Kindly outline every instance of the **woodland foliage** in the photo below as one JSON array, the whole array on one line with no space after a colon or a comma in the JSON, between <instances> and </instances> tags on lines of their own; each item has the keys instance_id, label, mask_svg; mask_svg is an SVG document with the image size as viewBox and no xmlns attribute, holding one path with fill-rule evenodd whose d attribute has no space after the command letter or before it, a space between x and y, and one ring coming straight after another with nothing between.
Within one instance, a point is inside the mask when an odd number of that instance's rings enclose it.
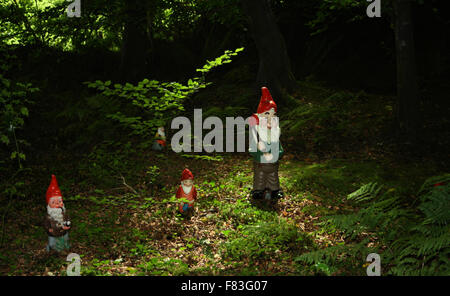
<instances>
[{"instance_id":1,"label":"woodland foliage","mask_svg":"<svg viewBox=\"0 0 450 296\"><path fill-rule=\"evenodd\" d=\"M67 200L80 220L74 235L87 254L83 271L85 275L120 273L145 275L190 274L194 264L209 263L194 271L203 274L234 272L238 266L242 274L272 273L270 263L282 274L356 275L365 275L365 256L374 252L382 256L382 275L450 275L450 177L447 173L448 135L447 85L448 57L445 53L446 15L437 0L412 2L422 15L417 43L422 49L417 53L423 69L421 110L426 118L424 145L401 150L392 127L395 121L394 77L395 47L391 1L383 1L383 19L369 20L366 16L367 1L341 0L267 0L273 12L300 87L290 95L291 104L278 104L283 141L287 154L280 167L282 185L287 196L276 210L259 209L247 200L251 190L251 163L243 155L151 153L150 149L156 128L167 125L175 116L189 116L191 108L202 107L204 116L250 116L257 108L260 87L255 84L260 61L241 0L82 0L81 18L66 17L66 0L0 0L0 273L21 274L34 269L35 274L41 274L48 264L61 271L57 261L30 262L41 255L23 253L25 246L39 250L44 234L38 226L47 178L55 172ZM186 164L198 170L199 211L194 229L201 232L190 233L173 210L173 186L179 184L179 168ZM148 64L139 79L131 79L118 70L134 50L142 54ZM176 241L182 247L169 250L160 243L163 239ZM408 183L392 185L389 180L402 172ZM326 162L338 156L346 159L336 168ZM413 183L409 164L418 167ZM130 68L145 65L140 56ZM444 91L435 95L434 86L441 84ZM112 243L119 242L111 251L104 248ZM134 267L121 266L123 260Z\"/></svg>"},{"instance_id":2,"label":"woodland foliage","mask_svg":"<svg viewBox=\"0 0 450 296\"><path fill-rule=\"evenodd\" d=\"M450 274L449 264L450 252L450 207L450 174L430 178L424 182L414 201L406 200L412 198L403 196L397 192L395 188L386 189L376 183L368 183L349 195L347 199L354 202L358 210L345 214L326 217L323 224L326 228L339 231L355 243L348 245L338 245L302 255L297 260L313 264L326 273L330 274L337 271L341 264L356 254L362 257L373 252L381 254L383 270L383 274L416 276L445 275Z\"/></svg>"}]
</instances>

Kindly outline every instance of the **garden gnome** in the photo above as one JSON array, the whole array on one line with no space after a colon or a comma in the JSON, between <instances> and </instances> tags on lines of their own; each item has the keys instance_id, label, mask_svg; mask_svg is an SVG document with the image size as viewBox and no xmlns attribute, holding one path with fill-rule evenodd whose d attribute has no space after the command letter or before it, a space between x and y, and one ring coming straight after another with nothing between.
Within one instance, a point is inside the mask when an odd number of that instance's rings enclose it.
<instances>
[{"instance_id":1,"label":"garden gnome","mask_svg":"<svg viewBox=\"0 0 450 296\"><path fill-rule=\"evenodd\" d=\"M187 215L193 212L194 208L194 202L197 198L197 192L193 182L194 177L192 173L189 169L184 169L183 173L182 171L181 183L176 193L176 198L184 198L190 202L184 202L180 203L179 208L180 213Z\"/></svg>"},{"instance_id":2,"label":"garden gnome","mask_svg":"<svg viewBox=\"0 0 450 296\"><path fill-rule=\"evenodd\" d=\"M69 231L71 227L71 223L66 212L63 202L61 193L55 175L52 175L52 178L46 194L47 210L47 214L44 222L44 226L48 236L47 252L51 249L55 250L59 252L69 248Z\"/></svg>"},{"instance_id":3,"label":"garden gnome","mask_svg":"<svg viewBox=\"0 0 450 296\"><path fill-rule=\"evenodd\" d=\"M164 127L159 127L155 136L155 139L153 143L152 149L156 151L162 151L166 145L166 139Z\"/></svg>"},{"instance_id":4,"label":"garden gnome","mask_svg":"<svg viewBox=\"0 0 450 296\"><path fill-rule=\"evenodd\" d=\"M280 130L277 114L277 107L267 87L262 87L262 95L258 106L257 113L251 116L249 120L250 125L251 139L250 147L249 151L253 158L253 170L254 174L253 181L253 189L251 193L254 199L260 199L264 198L272 200L275 200L283 197L283 192L280 187L278 174L279 160L283 154L283 149L279 140ZM266 189L270 192L270 196L263 196Z\"/></svg>"}]
</instances>

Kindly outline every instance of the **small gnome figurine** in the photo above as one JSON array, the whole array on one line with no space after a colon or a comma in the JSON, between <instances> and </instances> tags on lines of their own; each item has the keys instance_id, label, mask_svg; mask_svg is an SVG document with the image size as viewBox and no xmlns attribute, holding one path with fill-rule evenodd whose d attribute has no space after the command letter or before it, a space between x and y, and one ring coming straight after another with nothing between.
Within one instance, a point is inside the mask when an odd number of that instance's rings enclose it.
<instances>
[{"instance_id":1,"label":"small gnome figurine","mask_svg":"<svg viewBox=\"0 0 450 296\"><path fill-rule=\"evenodd\" d=\"M164 127L159 127L155 136L155 139L153 143L152 149L156 151L162 151L166 146L166 139Z\"/></svg>"},{"instance_id":2,"label":"small gnome figurine","mask_svg":"<svg viewBox=\"0 0 450 296\"><path fill-rule=\"evenodd\" d=\"M46 231L48 235L48 244L46 248L47 252L51 249L55 250L59 252L69 248L69 231L71 227L71 223L65 209L62 198L62 195L57 182L55 175L52 175L52 178L46 194L47 210L47 214L45 218L44 225Z\"/></svg>"},{"instance_id":3,"label":"small gnome figurine","mask_svg":"<svg viewBox=\"0 0 450 296\"><path fill-rule=\"evenodd\" d=\"M179 208L180 213L186 216L192 214L194 207L194 202L197 198L197 192L195 186L193 185L193 181L194 177L192 173L189 169L184 169L183 173L182 171L181 183L176 193L176 198L183 198L189 200L189 202L184 202L180 203Z\"/></svg>"},{"instance_id":4,"label":"small gnome figurine","mask_svg":"<svg viewBox=\"0 0 450 296\"><path fill-rule=\"evenodd\" d=\"M283 197L283 192L280 187L278 174L279 160L283 154L283 149L279 140L280 130L277 114L277 108L276 104L272 98L268 88L262 86L262 94L256 114L251 116L249 122L254 143L256 143L255 147L250 146L250 153L253 158L253 168L254 174L252 196L255 199L263 199L276 200ZM264 196L264 190L270 191L270 196Z\"/></svg>"}]
</instances>

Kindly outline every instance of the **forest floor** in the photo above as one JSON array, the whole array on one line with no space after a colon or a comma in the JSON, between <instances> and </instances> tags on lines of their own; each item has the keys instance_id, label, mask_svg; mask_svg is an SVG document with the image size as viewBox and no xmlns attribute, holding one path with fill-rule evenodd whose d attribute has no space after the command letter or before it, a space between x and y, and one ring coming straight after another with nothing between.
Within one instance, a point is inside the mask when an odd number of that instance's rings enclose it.
<instances>
[{"instance_id":1,"label":"forest floor","mask_svg":"<svg viewBox=\"0 0 450 296\"><path fill-rule=\"evenodd\" d=\"M286 196L272 207L254 205L250 199L252 179L252 163L248 154L223 154L205 157L189 157L171 152L141 155L144 170L138 171L139 177L132 183L118 174L116 189L86 189L82 186L65 184L68 180L58 180L63 191L65 205L73 225L70 235L71 252L81 255L81 275L307 275L320 274L322 266L309 265L295 259L302 254L335 245L351 243L337 231L330 231L323 227L324 216L353 211L345 196L369 181L379 181L391 186L412 186L415 179L419 184L432 168L427 168L425 164L414 163L400 165L387 159L332 159L312 160L287 153L280 163L280 180ZM4 229L4 245L0 250L0 274L19 275L65 275L68 264L65 259L68 253L54 254L45 251L47 237L41 224L46 213L43 200L13 200ZM180 216L173 198L178 185L181 172L186 166L195 174L195 185L199 193L194 215L189 220ZM347 267L334 273L339 274L365 275L365 258L350 258L335 258L348 262ZM43 197L48 184L42 184Z\"/></svg>"},{"instance_id":2,"label":"forest floor","mask_svg":"<svg viewBox=\"0 0 450 296\"><path fill-rule=\"evenodd\" d=\"M302 82L302 96L294 95L299 105L280 118L288 123L282 139L285 155L280 161L280 182L286 196L272 207L253 204L250 197L252 182L252 161L248 153L196 154L156 153L141 139L127 144L127 135L113 135L115 140L88 147L84 152L63 149L54 144L53 151L40 150L41 146L49 148L52 143L32 144L30 171L20 177L26 191L24 198L0 199L1 218L0 275L66 275L68 253L46 253L47 236L42 225L45 214L45 195L51 174L56 174L73 227L70 232L71 252L81 255L81 275L366 275L366 255L352 252L329 254L327 263L320 258L311 263L299 258L317 250L326 250L331 247L348 247L362 239L346 237L337 226L327 224L328 216L353 213L358 210L358 205L348 200L348 195L367 183L374 182L414 203L417 191L426 179L447 172L445 152L437 159L406 155L394 149L389 140L383 137L393 119L392 98L328 89L309 82ZM253 100L253 92L247 85L222 84L206 89L194 102L207 102L202 107L213 115L232 116L252 112L229 100L247 102ZM189 168L194 174L198 197L191 220L178 215L175 195L183 168ZM108 125L97 128L97 121L85 126L72 117L75 125L68 128L55 126L49 134L65 132L68 144L85 133L89 140L90 131L106 132ZM211 98L228 103L219 109ZM228 94L231 98L221 100L221 94ZM32 129L30 133L38 135L41 131ZM114 124L99 117L103 124ZM370 245L378 234L372 234ZM239 107L229 109L228 104Z\"/></svg>"}]
</instances>

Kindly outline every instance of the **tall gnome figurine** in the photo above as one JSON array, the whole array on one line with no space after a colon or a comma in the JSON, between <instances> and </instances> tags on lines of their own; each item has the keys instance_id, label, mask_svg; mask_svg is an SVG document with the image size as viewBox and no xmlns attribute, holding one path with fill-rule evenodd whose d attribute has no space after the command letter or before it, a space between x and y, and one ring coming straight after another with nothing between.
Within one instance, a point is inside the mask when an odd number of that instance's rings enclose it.
<instances>
[{"instance_id":1,"label":"tall gnome figurine","mask_svg":"<svg viewBox=\"0 0 450 296\"><path fill-rule=\"evenodd\" d=\"M55 175L52 175L52 178L46 194L47 210L47 214L45 218L44 225L46 231L48 235L48 239L47 252L51 249L55 250L59 252L69 248L69 235L68 233L71 227L71 223L65 209L62 198L62 195L57 182Z\"/></svg>"},{"instance_id":2,"label":"tall gnome figurine","mask_svg":"<svg viewBox=\"0 0 450 296\"><path fill-rule=\"evenodd\" d=\"M156 151L162 151L166 146L166 139L164 127L159 127L155 136L155 138L153 144L152 149Z\"/></svg>"},{"instance_id":3,"label":"tall gnome figurine","mask_svg":"<svg viewBox=\"0 0 450 296\"><path fill-rule=\"evenodd\" d=\"M179 206L179 210L183 215L187 216L193 213L194 207L194 202L197 198L197 192L193 182L194 177L192 173L189 169L185 169L182 173L181 179L181 183L176 193L176 198L180 199L181 198L187 199L190 202L182 202Z\"/></svg>"},{"instance_id":4,"label":"tall gnome figurine","mask_svg":"<svg viewBox=\"0 0 450 296\"><path fill-rule=\"evenodd\" d=\"M265 199L274 201L283 197L283 192L280 186L278 173L279 161L283 154L283 149L279 140L280 132L279 121L277 115L277 106L272 97L267 87L262 87L262 94L256 114L252 115L249 120L251 136L249 151L253 158L253 170L254 174L253 181L253 189L251 193L254 199Z\"/></svg>"}]
</instances>

